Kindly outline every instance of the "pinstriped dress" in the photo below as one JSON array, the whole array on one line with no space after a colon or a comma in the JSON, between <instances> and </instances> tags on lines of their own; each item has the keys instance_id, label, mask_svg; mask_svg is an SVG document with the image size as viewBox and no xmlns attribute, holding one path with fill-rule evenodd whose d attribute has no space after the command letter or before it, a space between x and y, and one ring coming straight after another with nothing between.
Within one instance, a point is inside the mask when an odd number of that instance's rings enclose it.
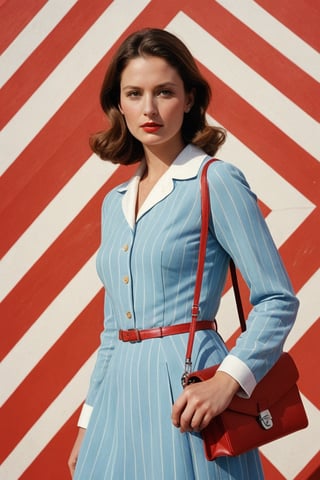
<instances>
[{"instance_id":1,"label":"pinstriped dress","mask_svg":"<svg viewBox=\"0 0 320 480\"><path fill-rule=\"evenodd\" d=\"M137 328L141 329L183 323L190 320L199 242L200 220L200 202L199 179L202 165L209 158L200 150L190 144L180 154L154 188L135 219L135 204L138 184L142 168L131 181L111 191L104 200L102 216L102 240L97 259L98 272L105 286L105 326L86 401L93 409L78 460L75 475L76 480L198 480L215 479L258 480L263 478L259 457L256 450L237 457L222 457L210 463L205 459L200 435L196 433L182 433L170 423L172 405L181 392L180 378L182 374L188 334L184 334L132 343L122 343L117 336L119 329ZM233 257L250 287L252 309L247 322L249 330L239 338L229 355L219 335L212 331L196 332L193 357L194 369L203 368L221 361L227 356L232 356L247 367L257 383L279 357L285 339L293 324L297 309L297 302L276 249L243 174L233 166L224 162L216 162L209 167L208 175L212 214L200 306L201 310L200 319L212 319L216 316L227 272L229 255Z\"/></svg>"}]
</instances>

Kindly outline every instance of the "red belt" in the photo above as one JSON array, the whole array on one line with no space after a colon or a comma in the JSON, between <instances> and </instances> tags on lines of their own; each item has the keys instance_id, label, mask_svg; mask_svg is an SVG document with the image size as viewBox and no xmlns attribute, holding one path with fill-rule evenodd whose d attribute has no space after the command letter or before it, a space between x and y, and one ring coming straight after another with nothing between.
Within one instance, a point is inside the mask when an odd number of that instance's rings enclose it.
<instances>
[{"instance_id":1,"label":"red belt","mask_svg":"<svg viewBox=\"0 0 320 480\"><path fill-rule=\"evenodd\" d=\"M189 332L191 323L187 323L179 324L176 325L139 330L140 329L119 330L119 340L126 342L133 342L131 343L139 342L143 340L155 338L159 338L172 335L180 334ZM216 330L216 321L202 320L204 321L197 321L196 326L196 331L203 330Z\"/></svg>"}]
</instances>

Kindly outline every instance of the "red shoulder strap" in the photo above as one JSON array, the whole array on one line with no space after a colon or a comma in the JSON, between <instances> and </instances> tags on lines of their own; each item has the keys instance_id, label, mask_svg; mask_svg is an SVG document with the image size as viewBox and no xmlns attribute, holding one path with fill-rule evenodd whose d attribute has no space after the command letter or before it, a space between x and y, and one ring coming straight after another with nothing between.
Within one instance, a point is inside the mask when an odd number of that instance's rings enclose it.
<instances>
[{"instance_id":1,"label":"red shoulder strap","mask_svg":"<svg viewBox=\"0 0 320 480\"><path fill-rule=\"evenodd\" d=\"M201 180L200 184L201 192L201 223L200 240L198 256L198 261L195 285L193 305L192 308L192 317L188 341L186 353L185 366L186 366L185 375L191 372L192 365L191 358L195 332L196 324L199 312L199 303L206 252L207 241L209 226L210 202L210 198L207 177L207 171L210 165L219 159L213 158L204 165L201 175ZM246 331L246 325L237 277L235 265L232 259L230 259L230 270L239 319L242 331Z\"/></svg>"}]
</instances>

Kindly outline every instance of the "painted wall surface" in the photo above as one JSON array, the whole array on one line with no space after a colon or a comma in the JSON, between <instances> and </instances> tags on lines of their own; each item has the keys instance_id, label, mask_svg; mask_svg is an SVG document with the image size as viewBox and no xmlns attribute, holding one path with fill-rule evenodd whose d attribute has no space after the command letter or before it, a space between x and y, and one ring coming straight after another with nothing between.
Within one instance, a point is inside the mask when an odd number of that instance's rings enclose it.
<instances>
[{"instance_id":1,"label":"painted wall surface","mask_svg":"<svg viewBox=\"0 0 320 480\"><path fill-rule=\"evenodd\" d=\"M196 0L77 0L1 0L0 4L1 92L1 235L1 380L1 480L68 480L67 460L76 432L76 421L85 396L102 326L103 291L95 271L95 258L100 236L100 205L109 189L128 178L134 170L102 162L91 153L88 144L89 134L106 126L98 101L103 74L115 49L127 34L145 26L166 28L179 36L190 48L214 91L208 119L228 129L228 140L219 157L241 167L259 198L262 208L301 302L299 317L286 345L300 368L300 389L311 424L307 429L261 449L267 480L302 480L319 478L319 402L320 398L319 365L320 255L319 214L320 65L319 2L310 0ZM231 346L237 327L232 295L227 287L218 318L222 334Z\"/></svg>"}]
</instances>

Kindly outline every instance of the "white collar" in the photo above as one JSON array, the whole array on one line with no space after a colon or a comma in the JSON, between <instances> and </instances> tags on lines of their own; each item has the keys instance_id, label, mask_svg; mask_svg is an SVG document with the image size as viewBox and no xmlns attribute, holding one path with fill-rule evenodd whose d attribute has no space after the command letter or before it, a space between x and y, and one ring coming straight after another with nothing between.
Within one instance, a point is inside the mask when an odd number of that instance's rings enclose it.
<instances>
[{"instance_id":1,"label":"white collar","mask_svg":"<svg viewBox=\"0 0 320 480\"><path fill-rule=\"evenodd\" d=\"M154 186L139 211L137 217L135 213L138 190L139 183L143 175L145 168L145 161L142 161L133 177L128 182L117 189L117 191L124 194L122 201L122 206L123 212L129 225L133 229L136 221L156 204L172 192L174 185L173 179L185 180L197 176L199 169L207 155L204 151L193 145L189 144L179 154L171 165Z\"/></svg>"}]
</instances>

